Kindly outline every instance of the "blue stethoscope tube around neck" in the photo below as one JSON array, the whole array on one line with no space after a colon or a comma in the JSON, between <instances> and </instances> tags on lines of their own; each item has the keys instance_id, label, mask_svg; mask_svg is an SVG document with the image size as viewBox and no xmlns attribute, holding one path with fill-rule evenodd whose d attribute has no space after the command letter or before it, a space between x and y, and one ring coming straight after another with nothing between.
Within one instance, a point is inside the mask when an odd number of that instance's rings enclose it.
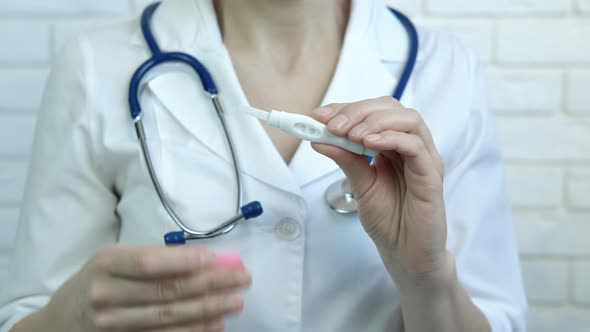
<instances>
[{"instance_id":1,"label":"blue stethoscope tube around neck","mask_svg":"<svg viewBox=\"0 0 590 332\"><path fill-rule=\"evenodd\" d=\"M218 96L218 89L209 71L195 58L189 54L178 52L162 52L152 32L151 26L151 20L160 3L155 3L146 8L141 19L141 26L144 37L152 54L152 56L137 69L131 79L128 98L131 114L147 168L153 184L159 198L167 213L182 231L167 233L164 238L166 244L184 244L186 240L210 238L224 234L232 230L239 220L245 220L259 216L263 211L260 202L252 202L243 206L243 183L240 171L239 163L231 136L228 129L223 108ZM178 63L190 66L199 77L204 89L207 93L216 111L225 133L232 159L237 188L236 207L237 211L235 215L218 226L210 230L202 231L189 228L172 206L166 196L154 168L147 143L141 114L140 95L145 86L149 83L148 74L157 67L167 63Z\"/></svg>"},{"instance_id":2,"label":"blue stethoscope tube around neck","mask_svg":"<svg viewBox=\"0 0 590 332\"><path fill-rule=\"evenodd\" d=\"M394 9L389 7L390 12L399 19L408 34L410 47L406 65L403 70L398 83L392 95L396 100L401 100L414 70L417 60L419 45L419 40L417 30L409 18L400 12Z\"/></svg>"},{"instance_id":3,"label":"blue stethoscope tube around neck","mask_svg":"<svg viewBox=\"0 0 590 332\"><path fill-rule=\"evenodd\" d=\"M189 54L180 52L165 52L161 50L153 34L151 27L152 18L161 3L154 3L145 9L141 18L141 28L146 42L151 53L151 57L140 66L132 76L129 87L128 101L131 115L147 169L157 194L167 213L181 230L165 234L165 243L169 245L186 243L186 240L211 238L230 232L235 226L238 221L257 217L263 213L261 204L255 201L243 206L244 189L239 164L234 145L225 118L225 113L218 96L219 92L211 74L201 62ZM140 103L140 96L147 84L157 76L151 74L157 67L169 63L175 63L190 66L198 76L204 89L211 101L221 123L224 131L232 159L237 188L236 201L236 214L213 229L205 231L190 229L174 209L167 198L155 171L148 146L142 119L142 111ZM402 73L398 84L393 94L394 98L400 100L405 90L415 66L418 50L418 36L415 28L409 19L397 10L389 8L392 14L398 18L407 31L410 39L410 48L407 63ZM350 202L351 193L344 192L340 190L339 195L347 198L346 202ZM334 211L349 213L344 209L340 210L333 206ZM332 185L326 195L329 196Z\"/></svg>"}]
</instances>

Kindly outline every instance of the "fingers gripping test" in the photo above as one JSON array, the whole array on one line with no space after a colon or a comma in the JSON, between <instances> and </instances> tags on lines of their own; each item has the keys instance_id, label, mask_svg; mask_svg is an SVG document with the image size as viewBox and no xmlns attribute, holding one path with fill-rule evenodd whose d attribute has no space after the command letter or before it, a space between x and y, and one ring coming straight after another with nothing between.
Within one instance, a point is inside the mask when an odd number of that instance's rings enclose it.
<instances>
[{"instance_id":1,"label":"fingers gripping test","mask_svg":"<svg viewBox=\"0 0 590 332\"><path fill-rule=\"evenodd\" d=\"M269 112L258 109L244 104L242 108L244 112L266 122L271 126L275 127L289 134L310 142L326 144L337 146L354 153L371 157L375 157L379 152L367 148L361 144L353 142L344 137L337 136L331 133L325 125L305 115L291 113L273 110Z\"/></svg>"}]
</instances>

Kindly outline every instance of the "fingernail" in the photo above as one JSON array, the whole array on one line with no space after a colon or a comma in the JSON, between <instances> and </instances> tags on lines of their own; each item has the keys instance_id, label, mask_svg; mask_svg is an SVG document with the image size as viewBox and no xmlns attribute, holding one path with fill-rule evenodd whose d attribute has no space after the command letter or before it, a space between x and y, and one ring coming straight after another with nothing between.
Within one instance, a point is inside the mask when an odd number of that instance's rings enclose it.
<instances>
[{"instance_id":1,"label":"fingernail","mask_svg":"<svg viewBox=\"0 0 590 332\"><path fill-rule=\"evenodd\" d=\"M382 136L379 134L371 134L373 135L369 135L363 138L365 139L365 140L374 142L377 141L381 140Z\"/></svg>"},{"instance_id":2,"label":"fingernail","mask_svg":"<svg viewBox=\"0 0 590 332\"><path fill-rule=\"evenodd\" d=\"M341 115L338 115L334 118L328 122L328 128L332 129L333 130L338 130L342 128L348 123L349 119L344 115L340 114Z\"/></svg>"},{"instance_id":3,"label":"fingernail","mask_svg":"<svg viewBox=\"0 0 590 332\"><path fill-rule=\"evenodd\" d=\"M351 131L349 133L350 136L356 137L360 137L368 128L368 127L365 123L361 123L352 128Z\"/></svg>"},{"instance_id":4,"label":"fingernail","mask_svg":"<svg viewBox=\"0 0 590 332\"><path fill-rule=\"evenodd\" d=\"M317 116L327 116L333 113L333 111L331 108L327 107L321 107L316 109L312 112Z\"/></svg>"},{"instance_id":5,"label":"fingernail","mask_svg":"<svg viewBox=\"0 0 590 332\"><path fill-rule=\"evenodd\" d=\"M244 265L239 252L235 251L230 251L232 252L227 252L219 255L215 257L214 264L215 267L220 268L225 268L244 267Z\"/></svg>"}]
</instances>

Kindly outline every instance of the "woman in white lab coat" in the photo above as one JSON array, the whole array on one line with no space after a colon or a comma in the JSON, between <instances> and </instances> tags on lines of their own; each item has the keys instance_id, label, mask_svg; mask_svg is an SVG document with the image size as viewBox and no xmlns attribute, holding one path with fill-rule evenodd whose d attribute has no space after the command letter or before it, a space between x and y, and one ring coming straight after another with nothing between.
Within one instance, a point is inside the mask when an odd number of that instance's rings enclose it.
<instances>
[{"instance_id":1,"label":"woman in white lab coat","mask_svg":"<svg viewBox=\"0 0 590 332\"><path fill-rule=\"evenodd\" d=\"M165 248L161 236L175 227L158 200L143 162L126 104L127 85L133 72L150 55L136 20L80 37L69 44L54 66L39 117L33 155L8 282L0 296L0 331L221 331L525 331L525 303L499 151L486 98L482 71L473 54L448 37L421 29L417 68L400 103L390 97L406 60L409 40L402 26L380 0L286 1L224 1L168 0L157 11L151 24L162 49L191 53L207 66L218 83L244 176L246 200L261 200L266 211L261 217L240 224L229 234L183 247ZM198 86L184 74L160 75L143 95L146 128L155 166L169 199L194 228L209 229L233 214L235 189L230 155L217 116ZM364 158L332 146L311 145L263 126L238 110L245 101L264 109L279 109L315 116L333 131L381 152L372 168ZM323 197L328 186L346 174L359 201L359 215L341 215L331 210ZM215 257L229 250L238 250L244 263L220 267Z\"/></svg>"}]
</instances>

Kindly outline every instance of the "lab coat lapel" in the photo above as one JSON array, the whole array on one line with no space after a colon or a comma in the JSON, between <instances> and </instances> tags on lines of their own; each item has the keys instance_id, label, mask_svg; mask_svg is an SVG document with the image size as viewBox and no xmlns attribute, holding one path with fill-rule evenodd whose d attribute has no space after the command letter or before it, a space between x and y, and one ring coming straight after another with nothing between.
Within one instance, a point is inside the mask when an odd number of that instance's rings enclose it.
<instances>
[{"instance_id":1,"label":"lab coat lapel","mask_svg":"<svg viewBox=\"0 0 590 332\"><path fill-rule=\"evenodd\" d=\"M220 40L219 30L215 28L217 25L213 8L209 1L196 2L198 15L205 23L197 33L197 37L200 41L193 43L174 43L175 48L167 50L181 51L193 54L204 64L211 73L218 87L220 100L224 108L228 129L232 137L242 172L251 176L269 185L300 196L299 187L279 153L262 127L258 120L239 111L241 105L247 102L233 68L230 57ZM149 83L149 89L160 103L182 127L189 134L227 162L231 163L231 155L222 126L209 97L202 89L197 76L191 71L180 71L176 70L159 76ZM172 10L166 7L167 2L162 5L162 24L170 26L180 24L167 22L166 11ZM180 0L167 6L180 5ZM163 33L160 39L166 40L167 34ZM157 34L158 25L153 26ZM181 18L188 14L180 14Z\"/></svg>"},{"instance_id":2,"label":"lab coat lapel","mask_svg":"<svg viewBox=\"0 0 590 332\"><path fill-rule=\"evenodd\" d=\"M277 150L264 131L258 120L239 111L240 105L246 103L246 99L233 73L231 64L225 52L218 52L207 56L201 57L217 81L220 99L225 111L225 117L237 154L242 172L274 187L298 195L300 194L299 188ZM176 72L159 77L150 83L150 90L173 117L177 119L184 129L201 143L209 148L211 152L217 154L228 163L232 162L231 155L222 126L209 98L200 88L200 84L181 72Z\"/></svg>"},{"instance_id":3,"label":"lab coat lapel","mask_svg":"<svg viewBox=\"0 0 590 332\"><path fill-rule=\"evenodd\" d=\"M398 82L400 73L406 61L408 46L408 36L398 20L391 15L382 1L374 0L367 4L359 0L353 1L351 15L340 58L331 84L321 105L333 103L349 103L384 96L391 96ZM297 177L298 183L302 186L338 169L337 165L329 159L315 152L309 143L303 141L292 161L290 167ZM411 80L402 99L402 103L408 107L413 107L414 101L414 92ZM386 31L390 34L382 34L381 31Z\"/></svg>"}]
</instances>

